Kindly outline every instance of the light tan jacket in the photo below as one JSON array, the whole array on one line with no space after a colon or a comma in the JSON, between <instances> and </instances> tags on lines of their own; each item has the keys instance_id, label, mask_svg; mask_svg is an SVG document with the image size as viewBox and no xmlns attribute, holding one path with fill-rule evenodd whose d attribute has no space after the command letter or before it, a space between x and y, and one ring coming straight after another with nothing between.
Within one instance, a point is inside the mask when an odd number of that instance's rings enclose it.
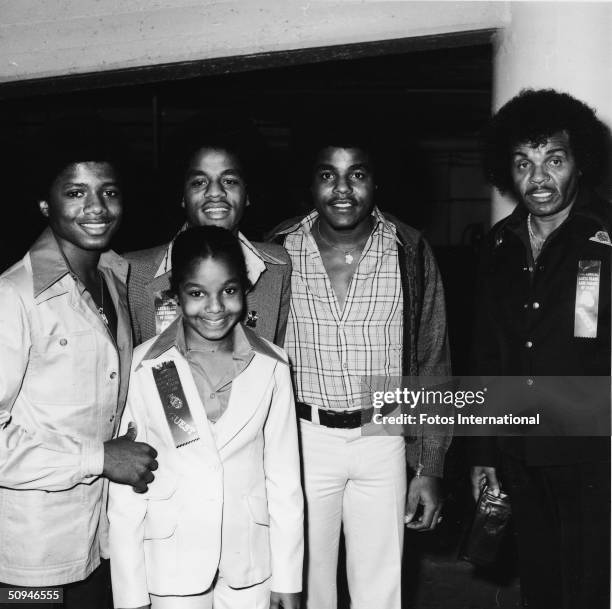
<instances>
[{"instance_id":1,"label":"light tan jacket","mask_svg":"<svg viewBox=\"0 0 612 609\"><path fill-rule=\"evenodd\" d=\"M107 556L107 524L104 512L107 484L100 476L103 468L103 442L113 438L126 397L131 353L131 335L126 297L127 262L112 252L102 254L98 267L105 279L117 313L118 323L117 344L98 314L94 303L82 284L70 272L50 229L46 229L23 259L0 276L0 581L25 586L59 585L84 579L99 563L100 555Z\"/></svg>"},{"instance_id":2,"label":"light tan jacket","mask_svg":"<svg viewBox=\"0 0 612 609\"><path fill-rule=\"evenodd\" d=\"M146 494L135 494L131 488L111 483L109 505L111 563L114 601L117 608L138 607L149 603L149 593L160 595L185 595L201 593L210 588L218 569L230 586L239 588L253 585L271 577L271 589L280 592L301 591L303 550L303 497L301 488L296 419L289 369L284 351L240 325L255 354L248 365L233 381L227 410L214 425L209 422L190 370L189 364L174 345L179 318L158 337L145 342L135 350L128 401L122 422L122 430L134 421L138 430L137 440L150 443L158 452L159 468ZM164 362L174 362L199 436L198 441L176 448L151 369Z\"/></svg>"}]
</instances>

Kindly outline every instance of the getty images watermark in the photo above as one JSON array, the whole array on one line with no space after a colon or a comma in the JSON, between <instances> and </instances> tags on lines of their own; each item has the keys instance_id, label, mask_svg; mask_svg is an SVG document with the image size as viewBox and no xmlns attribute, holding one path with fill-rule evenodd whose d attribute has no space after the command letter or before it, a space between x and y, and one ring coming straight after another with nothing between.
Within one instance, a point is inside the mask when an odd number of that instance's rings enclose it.
<instances>
[{"instance_id":1,"label":"getty images watermark","mask_svg":"<svg viewBox=\"0 0 612 609\"><path fill-rule=\"evenodd\" d=\"M363 435L413 435L424 432L431 434L448 434L451 427L455 436L610 436L611 386L609 377L490 377L369 377L363 379L362 408L372 416L363 428Z\"/></svg>"},{"instance_id":2,"label":"getty images watermark","mask_svg":"<svg viewBox=\"0 0 612 609\"><path fill-rule=\"evenodd\" d=\"M487 415L463 414L459 412L449 415L427 412L410 413L402 412L392 415L383 415L380 409L385 405L405 406L412 409L422 406L451 406L459 410L467 406L481 406L485 404L487 388L475 391L445 391L422 388L414 391L405 387L384 391L374 391L372 398L372 404L376 411L371 419L374 424L407 424L411 425L422 424L495 425L535 425L540 423L540 413L530 416L518 416L508 413L498 416Z\"/></svg>"}]
</instances>

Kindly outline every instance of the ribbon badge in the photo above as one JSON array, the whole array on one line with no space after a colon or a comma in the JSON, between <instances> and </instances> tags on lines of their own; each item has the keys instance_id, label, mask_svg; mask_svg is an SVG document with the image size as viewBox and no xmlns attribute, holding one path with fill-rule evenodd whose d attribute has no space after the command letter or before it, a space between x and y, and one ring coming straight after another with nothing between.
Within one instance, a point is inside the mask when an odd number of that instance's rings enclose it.
<instances>
[{"instance_id":1,"label":"ribbon badge","mask_svg":"<svg viewBox=\"0 0 612 609\"><path fill-rule=\"evenodd\" d=\"M168 424L177 448L184 446L199 439L198 431L189 408L175 363L172 361L168 361L151 368L161 402L165 412Z\"/></svg>"},{"instance_id":2,"label":"ribbon badge","mask_svg":"<svg viewBox=\"0 0 612 609\"><path fill-rule=\"evenodd\" d=\"M599 294L600 288L601 260L579 260L578 267L576 289L575 310L574 337L581 338L597 338L598 314Z\"/></svg>"}]
</instances>

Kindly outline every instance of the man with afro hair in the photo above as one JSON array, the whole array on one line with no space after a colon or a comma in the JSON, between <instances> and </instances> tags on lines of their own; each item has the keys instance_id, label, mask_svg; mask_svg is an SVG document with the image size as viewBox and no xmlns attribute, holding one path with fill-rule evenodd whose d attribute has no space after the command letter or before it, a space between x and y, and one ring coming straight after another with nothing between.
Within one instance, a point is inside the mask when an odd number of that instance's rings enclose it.
<instances>
[{"instance_id":1,"label":"man with afro hair","mask_svg":"<svg viewBox=\"0 0 612 609\"><path fill-rule=\"evenodd\" d=\"M488 180L501 192L511 194L518 204L510 215L494 226L485 241L479 272L472 365L474 374L520 378L528 396L512 404L514 414L533 405L561 421L555 435L544 427L524 437L482 438L470 441L472 491L476 499L485 484L496 494L507 492L511 499L518 545L522 594L529 608L584 609L609 608L610 441L599 432L593 428L579 436L569 423L593 405L583 396L601 377L610 377L610 303L611 205L594 191L603 182L608 165L609 132L590 107L569 95L552 90L524 90L501 108L491 120L484 137L485 169ZM553 377L553 394L543 392L544 380ZM605 409L609 418L609 381Z\"/></svg>"}]
</instances>

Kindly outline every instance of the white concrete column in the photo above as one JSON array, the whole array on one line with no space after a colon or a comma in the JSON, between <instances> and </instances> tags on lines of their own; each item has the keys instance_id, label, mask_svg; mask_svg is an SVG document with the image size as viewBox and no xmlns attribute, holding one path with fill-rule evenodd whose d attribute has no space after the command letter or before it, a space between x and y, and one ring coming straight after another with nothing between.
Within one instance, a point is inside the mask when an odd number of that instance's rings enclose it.
<instances>
[{"instance_id":1,"label":"white concrete column","mask_svg":"<svg viewBox=\"0 0 612 609\"><path fill-rule=\"evenodd\" d=\"M568 93L595 108L599 117L612 127L612 2L524 2L509 2L510 18L509 25L495 35L493 111L497 111L502 105L524 88L551 88ZM509 214L515 206L511 200L494 192L491 218L493 223Z\"/></svg>"}]
</instances>

